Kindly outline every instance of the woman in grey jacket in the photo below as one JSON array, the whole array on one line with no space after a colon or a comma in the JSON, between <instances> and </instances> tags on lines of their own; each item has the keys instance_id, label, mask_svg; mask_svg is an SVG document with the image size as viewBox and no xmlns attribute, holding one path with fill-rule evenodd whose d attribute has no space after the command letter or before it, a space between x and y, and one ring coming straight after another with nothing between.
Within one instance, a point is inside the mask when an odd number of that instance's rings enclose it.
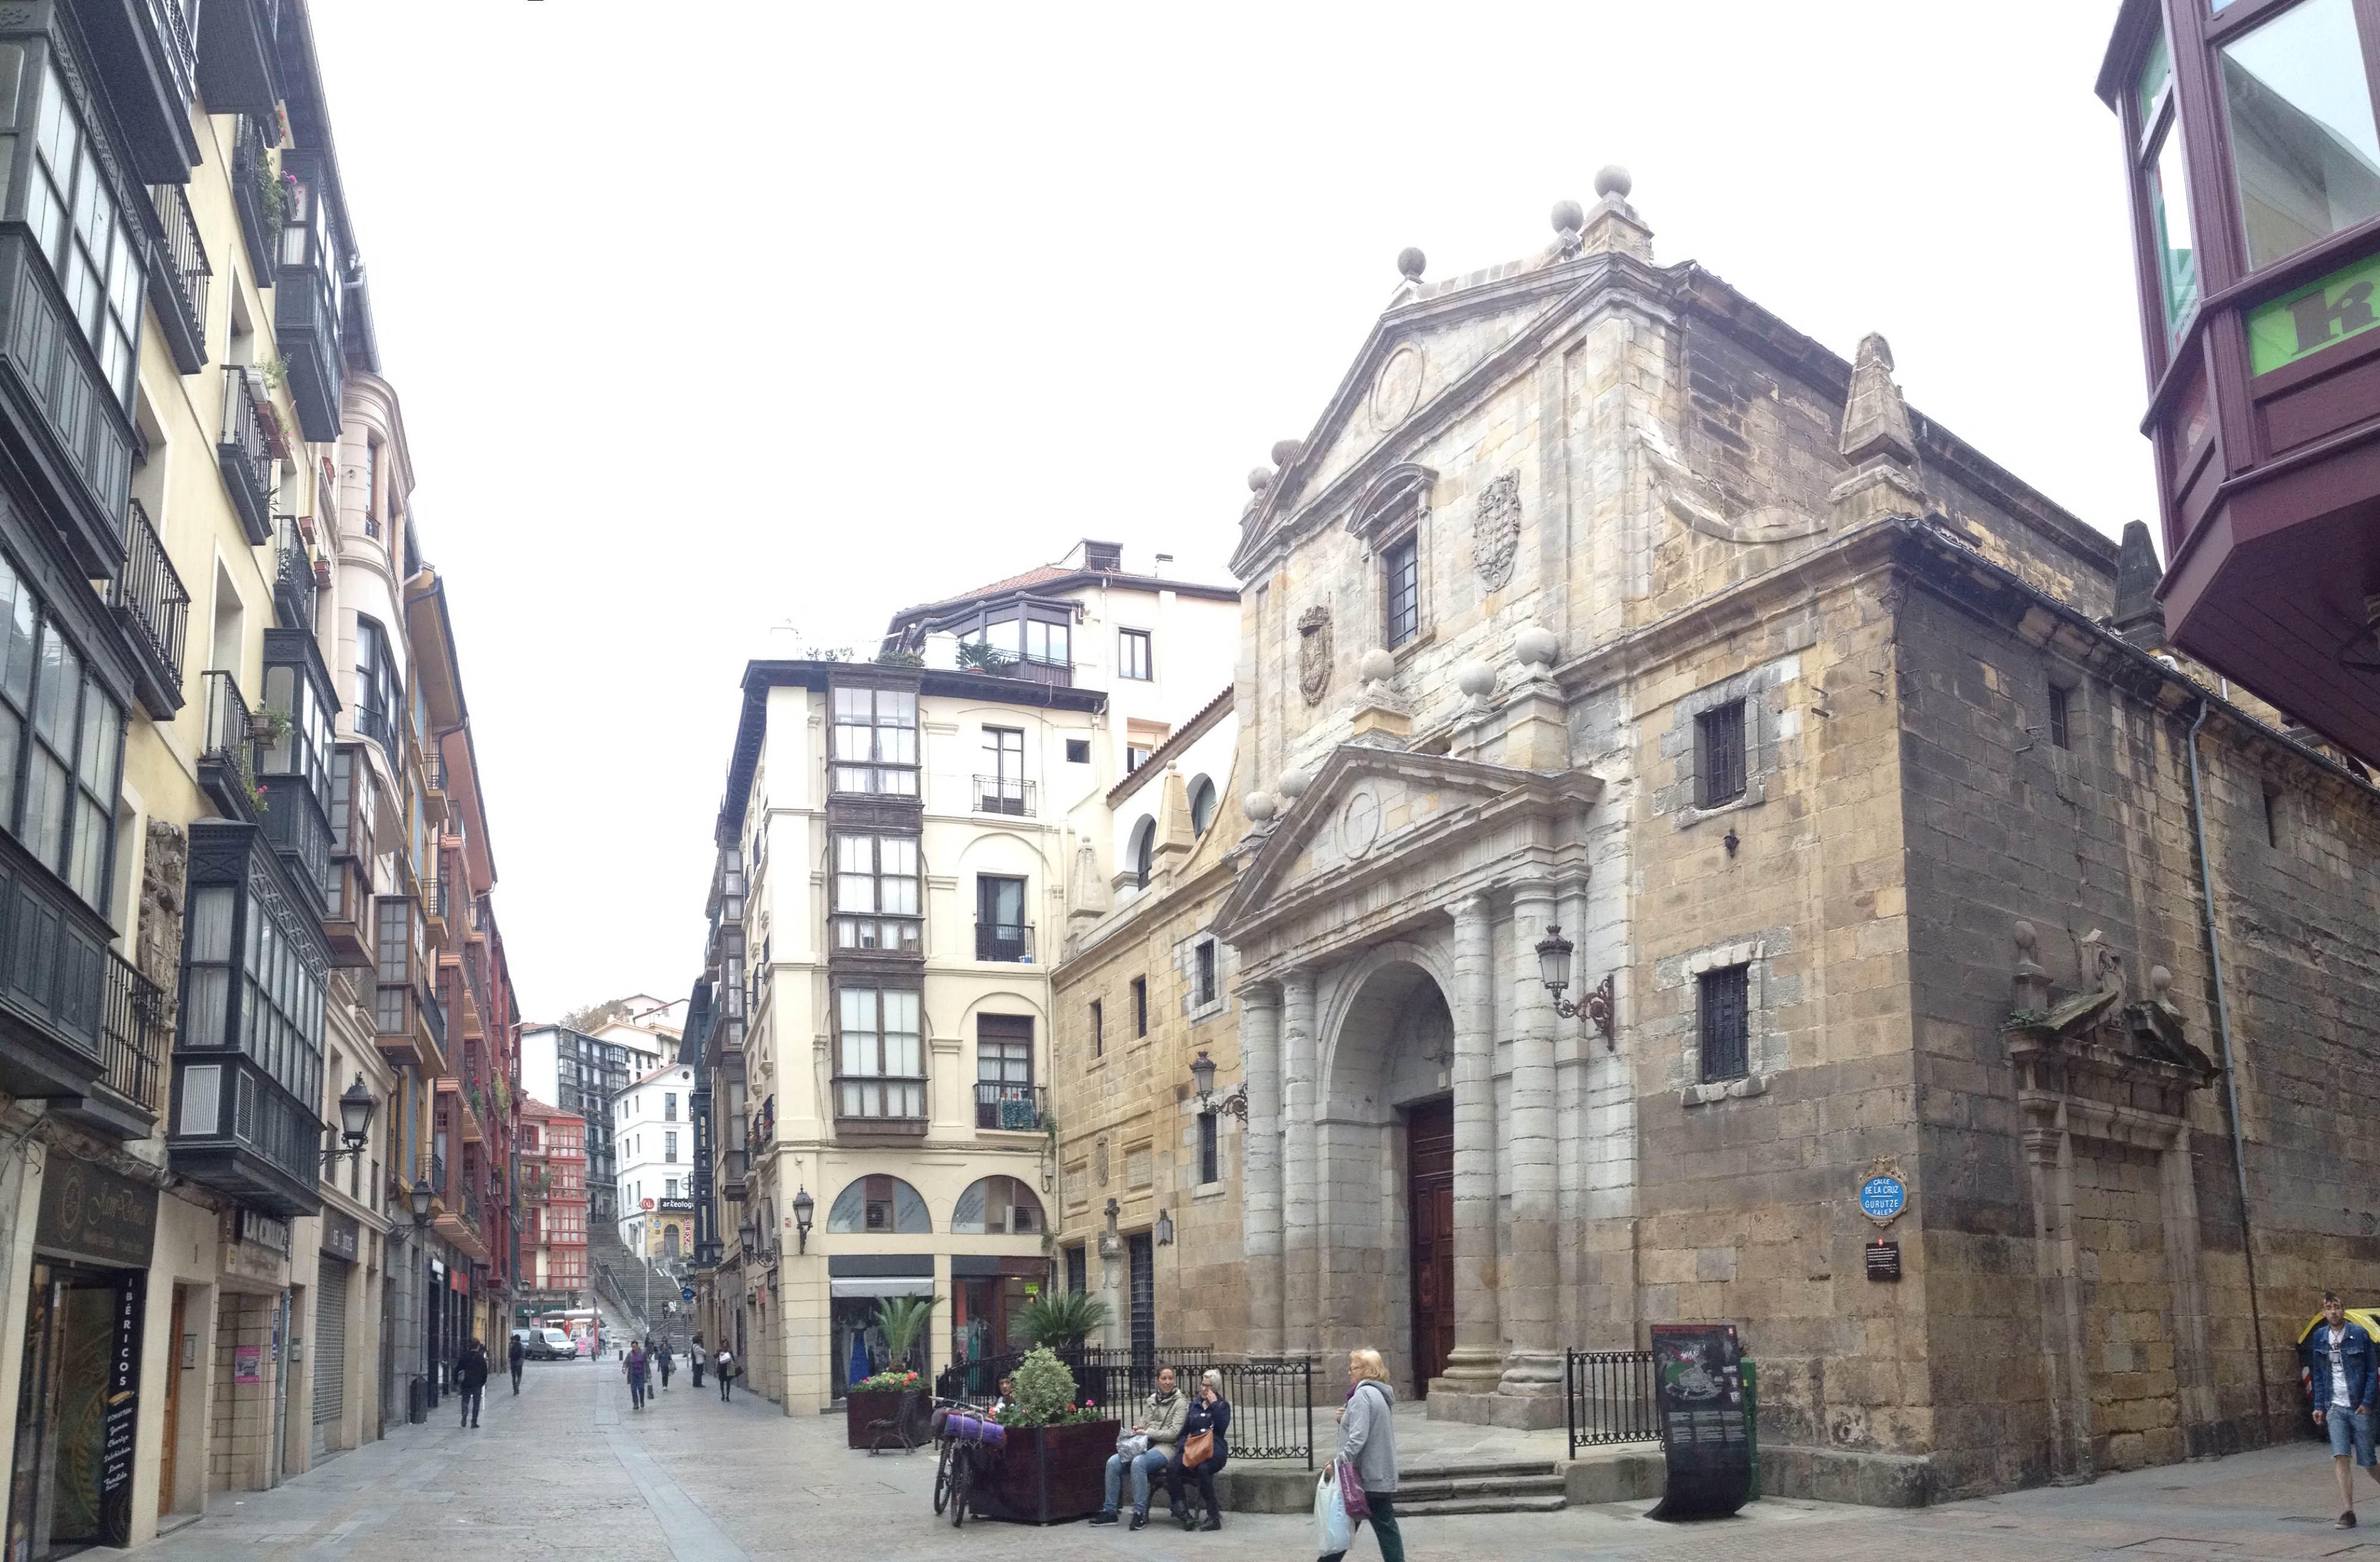
<instances>
[{"instance_id":1,"label":"woman in grey jacket","mask_svg":"<svg viewBox=\"0 0 2380 1562\"><path fill-rule=\"evenodd\" d=\"M1337 1459L1350 1463L1364 1490L1384 1562L1403 1562L1402 1537L1393 1507L1399 1481L1392 1419L1393 1389L1379 1352L1359 1349L1349 1353L1349 1396L1342 1411ZM1336 1562L1344 1553L1323 1556L1320 1562ZM1361 1520L1353 1522L1350 1533L1361 1528Z\"/></svg>"}]
</instances>

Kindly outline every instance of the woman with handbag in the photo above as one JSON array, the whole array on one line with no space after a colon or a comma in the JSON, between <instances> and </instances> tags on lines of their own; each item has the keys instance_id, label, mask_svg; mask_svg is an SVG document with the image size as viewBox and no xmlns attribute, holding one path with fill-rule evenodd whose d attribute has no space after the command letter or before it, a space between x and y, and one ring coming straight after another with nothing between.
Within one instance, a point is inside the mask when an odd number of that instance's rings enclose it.
<instances>
[{"instance_id":1,"label":"woman with handbag","mask_svg":"<svg viewBox=\"0 0 2380 1562\"><path fill-rule=\"evenodd\" d=\"M1394 1391L1378 1351L1359 1349L1349 1353L1349 1398L1340 1412L1341 1428L1334 1467L1353 1536L1367 1517L1374 1524L1384 1562L1403 1562L1402 1537L1393 1506L1398 1484L1397 1463L1391 1411ZM1344 1552L1325 1553L1320 1562L1339 1562Z\"/></svg>"},{"instance_id":2,"label":"woman with handbag","mask_svg":"<svg viewBox=\"0 0 2380 1562\"><path fill-rule=\"evenodd\" d=\"M1227 1435L1232 1408L1223 1396L1221 1374L1211 1368L1203 1373L1198 1397L1188 1411L1175 1457L1168 1468L1168 1481L1173 1517L1184 1531L1220 1531L1220 1505L1214 1483L1229 1458ZM1184 1475L1195 1477L1205 1515L1201 1521L1184 1499Z\"/></svg>"}]
</instances>

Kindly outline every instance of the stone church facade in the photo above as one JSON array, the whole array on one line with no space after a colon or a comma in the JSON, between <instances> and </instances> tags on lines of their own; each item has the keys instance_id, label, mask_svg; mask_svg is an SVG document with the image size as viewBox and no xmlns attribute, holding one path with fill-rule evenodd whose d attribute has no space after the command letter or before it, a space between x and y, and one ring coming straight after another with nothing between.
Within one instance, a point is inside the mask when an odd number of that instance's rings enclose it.
<instances>
[{"instance_id":1,"label":"stone church facade","mask_svg":"<svg viewBox=\"0 0 2380 1562\"><path fill-rule=\"evenodd\" d=\"M1231 1127L1239 1209L1245 1332L1213 1341L1256 1353L1378 1347L1433 1417L1560 1425L1565 1348L1634 1349L1658 1321L1732 1319L1762 1368L1763 1460L1768 1490L1916 1503L2239 1447L2285 1434L2298 1397L2291 1346L2322 1288L2380 1289L2374 1187L2380 798L2358 770L2162 651L2144 532L2123 550L1903 404L1880 337L1846 362L1694 263L1661 266L1616 170L1593 208L1558 207L1556 243L1525 261L1428 283L1420 253L1309 438L1278 444L1240 524L1239 804L1250 825L1214 928L1230 943L1247 1121ZM1887 1230L1861 1213L1858 1185L1879 1167L1906 1181L1909 1207ZM1565 1018L1540 975L1556 928L1573 944ZM1900 1243L1900 1277L1871 1279L1864 1254L1878 1238Z\"/></svg>"}]
</instances>

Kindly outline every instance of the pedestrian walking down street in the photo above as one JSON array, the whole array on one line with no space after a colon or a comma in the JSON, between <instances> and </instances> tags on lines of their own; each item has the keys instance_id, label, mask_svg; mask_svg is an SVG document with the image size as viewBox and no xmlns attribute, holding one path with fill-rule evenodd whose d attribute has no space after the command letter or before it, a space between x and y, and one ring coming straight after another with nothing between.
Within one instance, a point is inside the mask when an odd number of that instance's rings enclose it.
<instances>
[{"instance_id":1,"label":"pedestrian walking down street","mask_svg":"<svg viewBox=\"0 0 2380 1562\"><path fill-rule=\"evenodd\" d=\"M673 1353L667 1338L663 1338L656 1348L655 1358L658 1365L661 1386L664 1392L668 1388L673 1369Z\"/></svg>"},{"instance_id":2,"label":"pedestrian walking down street","mask_svg":"<svg viewBox=\"0 0 2380 1562\"><path fill-rule=\"evenodd\" d=\"M1393 1389L1378 1351L1359 1349L1349 1353L1349 1398L1339 1413L1341 1423L1336 1459L1351 1466L1363 1489L1384 1562L1404 1562L1402 1537L1394 1509L1398 1481L1392 1417ZM1327 1554L1319 1562L1335 1562L1346 1553ZM1350 1533L1360 1531L1363 1520L1353 1520Z\"/></svg>"},{"instance_id":3,"label":"pedestrian walking down street","mask_svg":"<svg viewBox=\"0 0 2380 1562\"><path fill-rule=\"evenodd\" d=\"M479 1425L484 1386L490 1373L489 1355L483 1344L475 1336L468 1339L455 1360L454 1374L460 1403L461 1426L474 1428Z\"/></svg>"},{"instance_id":4,"label":"pedestrian walking down street","mask_svg":"<svg viewBox=\"0 0 2380 1562\"><path fill-rule=\"evenodd\" d=\"M516 1397L520 1391L525 1360L525 1346L519 1335L515 1333L511 1338L507 1356L513 1392Z\"/></svg>"},{"instance_id":5,"label":"pedestrian walking down street","mask_svg":"<svg viewBox=\"0 0 2380 1562\"><path fill-rule=\"evenodd\" d=\"M640 1411L646 1406L648 1362L640 1343L631 1342L624 1362L624 1370L631 1391L632 1409Z\"/></svg>"},{"instance_id":6,"label":"pedestrian walking down street","mask_svg":"<svg viewBox=\"0 0 2380 1562\"><path fill-rule=\"evenodd\" d=\"M735 1368L735 1362L731 1350L723 1346L717 1353L714 1362L721 1399L724 1402L729 1401L731 1386Z\"/></svg>"},{"instance_id":7,"label":"pedestrian walking down street","mask_svg":"<svg viewBox=\"0 0 2380 1562\"><path fill-rule=\"evenodd\" d=\"M2323 1318L2307 1336L2303 1346L2312 1393L2313 1422L2327 1431L2343 1509L2334 1527L2347 1530L2357 1526L2350 1459L2380 1483L2374 1447L2374 1411L2375 1398L2380 1398L2380 1352L2368 1330L2345 1317L2342 1300L2333 1291L2323 1296Z\"/></svg>"},{"instance_id":8,"label":"pedestrian walking down street","mask_svg":"<svg viewBox=\"0 0 2380 1562\"><path fill-rule=\"evenodd\" d=\"M698 1388L703 1386L706 1352L702 1336L698 1332L691 1337L689 1357L693 1386Z\"/></svg>"}]
</instances>

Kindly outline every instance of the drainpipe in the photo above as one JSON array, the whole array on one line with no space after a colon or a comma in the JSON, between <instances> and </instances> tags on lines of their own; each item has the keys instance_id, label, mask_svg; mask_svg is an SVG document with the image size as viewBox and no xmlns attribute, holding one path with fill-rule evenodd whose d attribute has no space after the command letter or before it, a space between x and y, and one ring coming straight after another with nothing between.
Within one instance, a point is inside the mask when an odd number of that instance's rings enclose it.
<instances>
[{"instance_id":1,"label":"drainpipe","mask_svg":"<svg viewBox=\"0 0 2380 1562\"><path fill-rule=\"evenodd\" d=\"M2202 694L2197 716L2188 734L2192 819L2201 875L2204 929L2214 979L2216 1031L2226 1084L2229 1134L2240 1206L2243 1242L2259 1392L2259 1417L2270 1435L2270 1411L2258 1290L2237 1083L2208 849L2204 827L2197 737L2211 712L2211 705Z\"/></svg>"}]
</instances>

